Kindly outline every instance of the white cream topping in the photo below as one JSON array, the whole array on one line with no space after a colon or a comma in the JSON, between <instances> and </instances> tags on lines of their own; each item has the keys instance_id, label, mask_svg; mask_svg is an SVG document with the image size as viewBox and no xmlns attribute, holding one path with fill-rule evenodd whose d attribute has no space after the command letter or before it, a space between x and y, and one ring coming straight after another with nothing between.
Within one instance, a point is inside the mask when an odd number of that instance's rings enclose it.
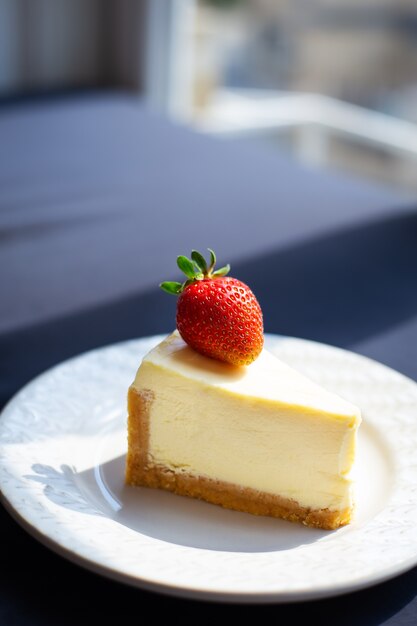
<instances>
[{"instance_id":1,"label":"white cream topping","mask_svg":"<svg viewBox=\"0 0 417 626\"><path fill-rule=\"evenodd\" d=\"M173 333L145 357L134 382L136 389L152 389L155 397L150 408L150 454L155 462L195 475L202 475L293 499L305 507L339 509L352 505L349 474L354 458L356 432L360 422L359 410L336 395L328 392L287 366L265 350L253 364L244 368L237 368L203 357L188 347L177 333Z\"/></svg>"}]
</instances>

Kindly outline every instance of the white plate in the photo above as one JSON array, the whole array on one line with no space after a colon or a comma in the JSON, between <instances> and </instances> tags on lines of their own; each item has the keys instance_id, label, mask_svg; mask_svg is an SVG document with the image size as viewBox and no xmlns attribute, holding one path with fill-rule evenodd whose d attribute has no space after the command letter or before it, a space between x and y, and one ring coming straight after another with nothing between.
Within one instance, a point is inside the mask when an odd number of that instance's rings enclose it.
<instances>
[{"instance_id":1,"label":"white plate","mask_svg":"<svg viewBox=\"0 0 417 626\"><path fill-rule=\"evenodd\" d=\"M410 568L417 563L417 384L372 360L335 348L298 339L269 336L266 343L275 354L319 383L361 406L364 420L360 429L357 471L357 513L353 524L336 531L322 531L283 521L225 510L216 506L156 490L123 486L126 445L126 392L142 357L161 337L131 341L89 352L53 368L25 387L6 407L0 421L0 483L5 504L25 528L52 549L88 568L134 585L189 597L246 602L291 601L335 595L374 584Z\"/></svg>"}]
</instances>

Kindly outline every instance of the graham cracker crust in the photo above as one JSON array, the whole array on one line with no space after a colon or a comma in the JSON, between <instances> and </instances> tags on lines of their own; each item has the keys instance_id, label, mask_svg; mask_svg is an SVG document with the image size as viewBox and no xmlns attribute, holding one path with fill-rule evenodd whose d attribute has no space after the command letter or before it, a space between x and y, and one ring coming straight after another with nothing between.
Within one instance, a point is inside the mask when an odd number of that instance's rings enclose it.
<instances>
[{"instance_id":1,"label":"graham cracker crust","mask_svg":"<svg viewBox=\"0 0 417 626\"><path fill-rule=\"evenodd\" d=\"M313 509L302 507L294 500L202 476L189 475L184 472L175 472L171 469L151 461L148 454L149 434L149 411L153 398L153 393L147 389L139 393L131 386L128 392L128 449L126 465L126 483L133 486L143 486L167 490L177 494L196 498L231 509L256 515L270 516L304 524L310 527L332 530L349 523L351 516L351 510L332 511L328 509Z\"/></svg>"}]
</instances>

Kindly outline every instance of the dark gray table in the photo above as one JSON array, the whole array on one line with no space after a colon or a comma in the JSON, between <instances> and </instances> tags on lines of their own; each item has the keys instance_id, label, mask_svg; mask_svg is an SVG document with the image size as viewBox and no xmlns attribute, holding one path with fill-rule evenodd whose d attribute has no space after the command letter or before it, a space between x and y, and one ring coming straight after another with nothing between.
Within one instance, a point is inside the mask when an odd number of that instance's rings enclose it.
<instances>
[{"instance_id":1,"label":"dark gray table","mask_svg":"<svg viewBox=\"0 0 417 626\"><path fill-rule=\"evenodd\" d=\"M198 248L214 247L222 261L232 262L234 274L251 285L263 306L266 331L309 338L351 349L379 360L417 380L417 216L414 203L389 190L303 168L274 149L242 142L210 139L175 126L148 111L132 97L115 94L100 94L47 102L0 106L0 405L4 404L24 383L48 367L87 349L134 337L169 331L173 327L175 302L156 288L158 281L175 277L174 256ZM139 619L147 608L160 617L163 610L171 610L182 623L238 618L330 621L337 616L338 624L417 624L417 569L388 582L348 596L297 605L238 607L180 600L132 589L84 571L40 546L1 510L0 517L3 545L0 573L0 623L9 625L107 623L134 615Z\"/></svg>"}]
</instances>

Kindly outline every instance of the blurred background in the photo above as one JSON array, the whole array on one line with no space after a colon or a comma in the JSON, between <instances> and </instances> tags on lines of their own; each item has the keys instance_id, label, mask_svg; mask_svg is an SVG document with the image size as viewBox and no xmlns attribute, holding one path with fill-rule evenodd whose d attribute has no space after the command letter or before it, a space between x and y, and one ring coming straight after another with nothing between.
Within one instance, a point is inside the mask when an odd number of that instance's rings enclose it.
<instances>
[{"instance_id":1,"label":"blurred background","mask_svg":"<svg viewBox=\"0 0 417 626\"><path fill-rule=\"evenodd\" d=\"M94 89L124 89L136 94L169 116L203 132L233 139L248 137L276 146L312 166L346 171L393 186L408 193L417 194L417 2L410 0L0 0L0 101L8 103L25 96L44 97L66 92Z\"/></svg>"}]
</instances>

